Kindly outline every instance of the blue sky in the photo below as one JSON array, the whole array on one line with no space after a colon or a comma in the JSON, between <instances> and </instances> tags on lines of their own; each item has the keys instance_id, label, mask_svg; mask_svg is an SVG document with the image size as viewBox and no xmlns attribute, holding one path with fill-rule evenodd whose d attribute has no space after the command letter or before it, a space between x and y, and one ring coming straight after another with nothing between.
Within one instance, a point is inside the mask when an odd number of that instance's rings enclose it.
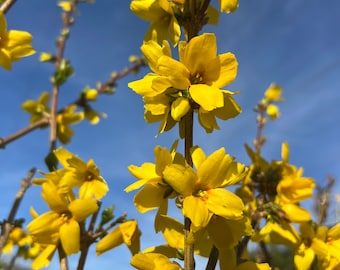
<instances>
[{"instance_id":1,"label":"blue sky","mask_svg":"<svg viewBox=\"0 0 340 270\"><path fill-rule=\"evenodd\" d=\"M195 128L194 142L210 153L223 146L241 162L249 164L243 145L252 142L256 132L255 114L252 109L270 83L275 82L283 87L285 102L280 104L281 118L265 127L265 133L269 139L262 152L267 159L280 159L280 143L285 140L289 143L291 151L290 160L294 165L304 167L304 176L313 177L319 183L324 183L328 174L340 179L340 105L340 45L339 18L340 4L339 0L329 0L326 5L323 0L290 0L286 1L260 0L240 1L240 8L232 15L221 14L219 26L207 26L203 31L216 33L219 53L230 51L235 54L239 62L238 78L227 89L241 92L236 98L243 110L241 116L226 122L219 122L221 130L209 135L199 127ZM122 79L118 83L117 92L111 96L101 96L93 107L109 115L95 127L85 122L73 127L77 134L67 148L85 160L94 159L111 188L110 194L104 199L104 205L115 204L117 216L126 211L129 217L138 219L143 233L142 248L161 243L161 237L153 235L153 213L141 215L135 210L132 202L133 194L125 194L122 190L135 180L126 170L129 164L141 165L145 161L153 161L153 148L157 145L170 147L177 135L177 130L155 137L159 125L149 125L144 122L142 99L126 86L129 81L141 78L149 70L145 69L140 74ZM65 105L76 97L81 89L86 85L94 87L98 81L105 81L113 70L119 71L128 64L127 58L133 54L140 54L139 48L148 25L129 11L129 1L98 1L94 5L79 5L80 13L72 30L66 53L75 69L75 74L61 90L60 106ZM6 137L25 126L29 118L20 108L21 103L28 99L36 99L42 91L51 90L49 79L53 71L52 65L38 62L39 51L55 52L55 39L61 27L60 10L54 1L35 0L27 1L19 0L7 14L8 28L30 31L34 36L33 45L38 53L15 64L11 73L0 69L1 88L0 111L0 137ZM48 148L48 130L37 130L25 137L8 145L5 150L0 151L1 177L0 218L6 217L20 181L31 167L46 171L43 160ZM87 269L94 265L105 268L112 263L120 269L128 269L129 253L124 246L97 258L90 256ZM34 206L40 213L48 209L41 203L39 187L32 187L25 198L18 214L27 218L29 206ZM329 223L340 221L334 196L332 196L333 211ZM54 261L49 269L59 269ZM339 192L340 185L336 184L335 192Z\"/></svg>"}]
</instances>

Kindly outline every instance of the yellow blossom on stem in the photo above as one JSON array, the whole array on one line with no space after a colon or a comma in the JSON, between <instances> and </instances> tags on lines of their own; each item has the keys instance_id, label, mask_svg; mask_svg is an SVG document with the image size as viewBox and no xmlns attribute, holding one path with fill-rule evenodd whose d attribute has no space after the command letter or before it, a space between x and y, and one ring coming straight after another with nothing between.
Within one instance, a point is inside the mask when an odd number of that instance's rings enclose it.
<instances>
[{"instance_id":1,"label":"yellow blossom on stem","mask_svg":"<svg viewBox=\"0 0 340 270\"><path fill-rule=\"evenodd\" d=\"M184 158L175 151L177 145L174 145L170 151L157 145L154 150L156 163L145 163L140 167L131 164L128 168L131 174L135 176L139 180L126 188L125 191L128 192L138 189L142 187L142 189L135 195L134 200L135 205L137 208L137 210L143 213L148 211L159 207L167 200L169 196L173 195L173 191L172 187L165 182L163 173L166 167L174 162L177 163L184 163Z\"/></svg>"},{"instance_id":2,"label":"yellow blossom on stem","mask_svg":"<svg viewBox=\"0 0 340 270\"><path fill-rule=\"evenodd\" d=\"M181 121L188 111L192 109L197 112L201 125L209 132L218 128L215 117L225 120L236 116L242 111L232 97L233 92L220 89L233 82L236 77L238 64L235 56L231 53L217 54L216 38L214 34L210 33L205 34L192 38L188 43L184 42L179 42L179 61L172 58L170 48L168 43L164 40L162 47L153 41L146 42L142 45L141 49L147 60L150 68L154 73L146 75L143 79L129 83L129 87L133 89L136 93L142 95L145 103L145 118L147 122L154 122L161 121L160 132L171 129L177 122Z\"/></svg>"},{"instance_id":3,"label":"yellow blossom on stem","mask_svg":"<svg viewBox=\"0 0 340 270\"><path fill-rule=\"evenodd\" d=\"M233 12L237 9L239 5L238 0L219 0L220 5L220 9L223 13L224 12L228 13Z\"/></svg>"},{"instance_id":4,"label":"yellow blossom on stem","mask_svg":"<svg viewBox=\"0 0 340 270\"><path fill-rule=\"evenodd\" d=\"M304 200L312 197L313 190L315 186L315 182L312 178L308 178L302 177L303 169L301 168L297 170L295 166L286 164L288 165L283 167L284 169L282 173L283 179L278 183L277 188L277 193L280 201L284 203L296 203L302 200Z\"/></svg>"},{"instance_id":5,"label":"yellow blossom on stem","mask_svg":"<svg viewBox=\"0 0 340 270\"><path fill-rule=\"evenodd\" d=\"M145 41L152 40L157 41L160 45L165 39L169 38L174 46L178 43L181 33L179 24L174 13L174 7L177 5L167 0L133 0L130 5L130 10L143 19L151 23L149 28L144 38Z\"/></svg>"},{"instance_id":6,"label":"yellow blossom on stem","mask_svg":"<svg viewBox=\"0 0 340 270\"><path fill-rule=\"evenodd\" d=\"M271 120L275 120L275 119L279 118L280 114L278 106L277 106L273 104L269 104L267 107L266 112L268 116L269 116Z\"/></svg>"},{"instance_id":7,"label":"yellow blossom on stem","mask_svg":"<svg viewBox=\"0 0 340 270\"><path fill-rule=\"evenodd\" d=\"M67 1L59 1L58 4L58 6L62 8L64 10L62 11L69 12L72 10L72 6L73 4L71 2Z\"/></svg>"},{"instance_id":8,"label":"yellow blossom on stem","mask_svg":"<svg viewBox=\"0 0 340 270\"><path fill-rule=\"evenodd\" d=\"M213 214L217 215L229 220L240 220L243 216L244 205L241 199L233 193L223 188L227 185L231 185L236 183L242 179L245 175L246 169L244 165L235 163L232 157L225 153L225 149L221 148L207 157L201 149L197 147L192 149L192 159L197 171L195 171L192 167L179 164L172 164L166 167L163 174L165 180L177 193L183 197L183 205L182 207L183 215L189 218L194 226L198 229L207 226Z\"/></svg>"},{"instance_id":9,"label":"yellow blossom on stem","mask_svg":"<svg viewBox=\"0 0 340 270\"><path fill-rule=\"evenodd\" d=\"M98 242L96 246L96 252L97 256L101 255L101 254L118 246L124 243L126 244L133 255L140 251L140 239L141 233L138 227L137 221L131 220L132 221L127 221L121 224L113 230Z\"/></svg>"},{"instance_id":10,"label":"yellow blossom on stem","mask_svg":"<svg viewBox=\"0 0 340 270\"><path fill-rule=\"evenodd\" d=\"M74 132L69 126L73 124L75 124L81 121L84 117L84 113L82 112L74 112L77 107L76 105L70 105L63 110L63 112L57 114L57 136L61 143L65 144L69 143L71 139L74 134Z\"/></svg>"},{"instance_id":11,"label":"yellow blossom on stem","mask_svg":"<svg viewBox=\"0 0 340 270\"><path fill-rule=\"evenodd\" d=\"M267 89L265 92L264 97L267 102L274 102L283 101L283 98L281 96L282 92L282 88L279 86L275 84L271 84Z\"/></svg>"},{"instance_id":12,"label":"yellow blossom on stem","mask_svg":"<svg viewBox=\"0 0 340 270\"><path fill-rule=\"evenodd\" d=\"M70 255L79 251L80 247L80 227L78 222L82 222L89 216L93 214L99 209L96 200L91 198L83 199L76 199L70 202L63 196L58 194L57 188L52 182L47 182L42 185L42 196L52 211L43 214L37 217L26 226L28 230L37 243L51 245L56 245L60 239L60 241L67 255Z\"/></svg>"},{"instance_id":13,"label":"yellow blossom on stem","mask_svg":"<svg viewBox=\"0 0 340 270\"><path fill-rule=\"evenodd\" d=\"M10 71L12 67L12 62L20 60L20 58L28 56L34 54L35 50L31 47L32 38L31 34L27 32L14 30L7 31L7 23L4 14L0 10L0 66Z\"/></svg>"},{"instance_id":14,"label":"yellow blossom on stem","mask_svg":"<svg viewBox=\"0 0 340 270\"><path fill-rule=\"evenodd\" d=\"M37 101L33 100L29 100L25 101L22 105L22 109L31 114L30 123L32 124L49 115L50 111L50 108L48 107L49 97L49 93L47 92L43 92L40 96Z\"/></svg>"},{"instance_id":15,"label":"yellow blossom on stem","mask_svg":"<svg viewBox=\"0 0 340 270\"><path fill-rule=\"evenodd\" d=\"M92 159L87 162L87 163L75 155L63 148L59 148L53 152L58 160L63 166L64 168L60 174L60 179L58 183L58 188L63 190L67 192L73 188L79 186L79 198L81 199L94 198L98 200L102 199L106 194L109 190L107 183L104 178L100 175L100 171Z\"/></svg>"},{"instance_id":16,"label":"yellow blossom on stem","mask_svg":"<svg viewBox=\"0 0 340 270\"><path fill-rule=\"evenodd\" d=\"M156 253L139 253L135 255L134 255L130 262L131 265L137 269L142 270L181 270L182 268L176 263L169 260L169 258L162 254Z\"/></svg>"}]
</instances>

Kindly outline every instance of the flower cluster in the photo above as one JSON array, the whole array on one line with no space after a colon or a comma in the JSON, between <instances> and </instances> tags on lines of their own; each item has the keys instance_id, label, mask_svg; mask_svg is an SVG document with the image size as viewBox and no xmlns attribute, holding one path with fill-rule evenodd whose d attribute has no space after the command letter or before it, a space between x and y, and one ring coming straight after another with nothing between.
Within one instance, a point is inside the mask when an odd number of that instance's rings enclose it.
<instances>
[{"instance_id":1,"label":"flower cluster","mask_svg":"<svg viewBox=\"0 0 340 270\"><path fill-rule=\"evenodd\" d=\"M144 43L141 48L148 62L150 68L154 73L147 74L143 79L129 83L129 87L142 96L145 103L145 118L147 122L161 122L159 132L161 133L170 129L178 122L181 122L185 115L191 110L198 112L198 118L201 125L208 133L220 128L216 122L216 117L225 120L236 116L242 111L233 98L233 92L220 89L233 82L236 77L238 64L235 56L231 53L225 53L217 56L216 38L214 34L206 33L193 38L188 42L179 42L179 61L172 58L170 46L167 41L164 41L162 46L152 40Z\"/></svg>"},{"instance_id":2,"label":"flower cluster","mask_svg":"<svg viewBox=\"0 0 340 270\"><path fill-rule=\"evenodd\" d=\"M57 125L57 136L61 143L68 144L75 133L73 129L70 126L78 123L85 119L86 119L92 124L98 124L101 118L105 118L107 114L98 112L93 109L89 103L96 100L98 93L96 89L86 87L81 93L79 98L76 102L72 104L67 106L58 112L56 119ZM28 100L23 103L21 107L24 111L28 112L31 116L30 120L30 124L36 123L44 119L49 119L51 111L49 105L50 96L48 92L43 92L40 96L37 101L33 100ZM47 127L48 120L46 123L41 125L42 128Z\"/></svg>"}]
</instances>

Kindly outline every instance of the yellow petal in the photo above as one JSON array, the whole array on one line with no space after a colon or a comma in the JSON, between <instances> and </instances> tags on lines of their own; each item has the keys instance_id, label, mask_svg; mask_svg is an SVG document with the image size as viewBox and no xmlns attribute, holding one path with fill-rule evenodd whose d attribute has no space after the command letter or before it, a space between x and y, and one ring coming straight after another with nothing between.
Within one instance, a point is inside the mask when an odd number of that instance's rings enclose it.
<instances>
[{"instance_id":1,"label":"yellow petal","mask_svg":"<svg viewBox=\"0 0 340 270\"><path fill-rule=\"evenodd\" d=\"M198 118L200 125L204 128L207 133L212 133L214 129L218 130L220 129L216 121L214 113L215 110L211 111L210 112L205 110L201 107L199 109Z\"/></svg>"},{"instance_id":2,"label":"yellow petal","mask_svg":"<svg viewBox=\"0 0 340 270\"><path fill-rule=\"evenodd\" d=\"M221 90L215 87L206 85L204 84L195 84L190 86L189 91L192 98L196 103L200 105L203 109L207 111L211 111L217 108L223 107L224 103L224 99L223 94Z\"/></svg>"},{"instance_id":3,"label":"yellow petal","mask_svg":"<svg viewBox=\"0 0 340 270\"><path fill-rule=\"evenodd\" d=\"M154 253L150 253L142 254L144 253L139 253L135 255L134 255L130 263L132 266L140 270L181 270L182 268L176 263L170 261L169 258L161 254Z\"/></svg>"},{"instance_id":4,"label":"yellow petal","mask_svg":"<svg viewBox=\"0 0 340 270\"><path fill-rule=\"evenodd\" d=\"M164 195L167 190L167 188L158 185L158 186L147 184L138 192L134 198L134 203L138 211L142 213L158 208L161 205L162 201L166 199Z\"/></svg>"},{"instance_id":5,"label":"yellow petal","mask_svg":"<svg viewBox=\"0 0 340 270\"><path fill-rule=\"evenodd\" d=\"M124 243L122 233L119 227L119 226L114 229L97 243L96 248L96 255L98 256L105 252L114 248Z\"/></svg>"},{"instance_id":6,"label":"yellow petal","mask_svg":"<svg viewBox=\"0 0 340 270\"><path fill-rule=\"evenodd\" d=\"M171 85L175 88L178 89L185 90L190 86L190 82L189 79L190 73L186 66L174 59L168 56L161 56L158 61L158 74L159 74L166 77L171 81Z\"/></svg>"},{"instance_id":7,"label":"yellow petal","mask_svg":"<svg viewBox=\"0 0 340 270\"><path fill-rule=\"evenodd\" d=\"M197 169L197 173L199 180L199 184L200 188L204 190L217 187L221 185L225 178L228 168L232 161L231 157L225 153L225 149L222 147L210 155L202 162L201 166Z\"/></svg>"},{"instance_id":8,"label":"yellow petal","mask_svg":"<svg viewBox=\"0 0 340 270\"><path fill-rule=\"evenodd\" d=\"M156 165L155 170L157 174L157 175L161 176L166 166L171 164L172 162L172 157L169 151L165 148L159 147L161 146L156 146L154 150L155 158Z\"/></svg>"},{"instance_id":9,"label":"yellow petal","mask_svg":"<svg viewBox=\"0 0 340 270\"><path fill-rule=\"evenodd\" d=\"M230 94L223 92L224 98L224 103L223 107L215 109L213 112L215 116L223 120L227 120L231 118L233 118L240 114L242 111L241 107L237 104Z\"/></svg>"},{"instance_id":10,"label":"yellow petal","mask_svg":"<svg viewBox=\"0 0 340 270\"><path fill-rule=\"evenodd\" d=\"M309 212L309 211L306 210L297 205L293 204L283 204L282 206L282 210L287 214L288 218L292 223L296 223L307 222L311 220L311 216Z\"/></svg>"},{"instance_id":11,"label":"yellow petal","mask_svg":"<svg viewBox=\"0 0 340 270\"><path fill-rule=\"evenodd\" d=\"M281 148L281 157L283 162L288 163L289 159L289 146L287 142L283 142Z\"/></svg>"},{"instance_id":12,"label":"yellow petal","mask_svg":"<svg viewBox=\"0 0 340 270\"><path fill-rule=\"evenodd\" d=\"M57 247L56 245L48 245L48 246L44 248L42 252L36 257L32 263L32 269L40 269L46 267L48 267L53 257L55 251Z\"/></svg>"},{"instance_id":13,"label":"yellow petal","mask_svg":"<svg viewBox=\"0 0 340 270\"><path fill-rule=\"evenodd\" d=\"M194 147L190 149L192 159L193 163L197 170L201 165L206 159L207 158L203 150L199 147Z\"/></svg>"},{"instance_id":14,"label":"yellow petal","mask_svg":"<svg viewBox=\"0 0 340 270\"><path fill-rule=\"evenodd\" d=\"M180 60L190 71L192 75L201 74L206 70L207 63L211 60L215 58L217 53L216 38L213 33L206 33L193 38L187 44L181 43L179 50L179 54Z\"/></svg>"},{"instance_id":15,"label":"yellow petal","mask_svg":"<svg viewBox=\"0 0 340 270\"><path fill-rule=\"evenodd\" d=\"M217 88L222 88L234 81L237 75L238 63L234 54L229 52L220 55L212 60L207 65L207 70L204 75L204 79L208 82L213 82L213 86Z\"/></svg>"},{"instance_id":16,"label":"yellow petal","mask_svg":"<svg viewBox=\"0 0 340 270\"><path fill-rule=\"evenodd\" d=\"M96 200L92 198L89 198L85 199L78 199L71 202L69 206L69 210L77 221L82 221L86 219L89 216L93 214L98 210L98 206Z\"/></svg>"},{"instance_id":17,"label":"yellow petal","mask_svg":"<svg viewBox=\"0 0 340 270\"><path fill-rule=\"evenodd\" d=\"M57 187L52 183L50 182L46 182L42 184L42 196L44 200L45 200L49 207L49 208L55 212L59 213L67 211L67 207L68 207L66 200L59 195Z\"/></svg>"},{"instance_id":18,"label":"yellow petal","mask_svg":"<svg viewBox=\"0 0 340 270\"><path fill-rule=\"evenodd\" d=\"M273 104L269 104L266 111L267 115L269 116L271 120L273 120L277 119L280 115L279 109L278 106L277 106Z\"/></svg>"},{"instance_id":19,"label":"yellow petal","mask_svg":"<svg viewBox=\"0 0 340 270\"><path fill-rule=\"evenodd\" d=\"M207 207L211 212L224 218L229 219L235 220L243 218L244 205L242 201L238 196L231 192L227 190L223 189L212 189L207 191L204 197L205 203Z\"/></svg>"},{"instance_id":20,"label":"yellow petal","mask_svg":"<svg viewBox=\"0 0 340 270\"><path fill-rule=\"evenodd\" d=\"M131 82L128 83L128 87L138 94L144 96L154 96L158 94L159 93L152 88L152 83L154 79L158 77L158 75L154 74L148 74L142 79Z\"/></svg>"},{"instance_id":21,"label":"yellow petal","mask_svg":"<svg viewBox=\"0 0 340 270\"><path fill-rule=\"evenodd\" d=\"M304 247L303 249L299 248L299 250L294 256L294 263L297 270L309 270L311 265L314 260L315 255L312 249L310 248L306 248ZM303 243L302 245L304 246Z\"/></svg>"},{"instance_id":22,"label":"yellow petal","mask_svg":"<svg viewBox=\"0 0 340 270\"><path fill-rule=\"evenodd\" d=\"M190 104L188 99L184 97L178 97L171 105L171 114L172 118L176 121L180 121L182 117L184 117L190 109Z\"/></svg>"},{"instance_id":23,"label":"yellow petal","mask_svg":"<svg viewBox=\"0 0 340 270\"><path fill-rule=\"evenodd\" d=\"M134 165L130 165L128 168L129 172L137 178L140 179L150 179L159 178L159 176L160 175L156 174L156 165L152 163L143 163L141 167L136 166Z\"/></svg>"},{"instance_id":24,"label":"yellow petal","mask_svg":"<svg viewBox=\"0 0 340 270\"><path fill-rule=\"evenodd\" d=\"M184 249L184 239L183 228L183 224L177 220L171 217L163 215L160 215L158 221L158 225L159 223L158 229L162 231L163 235L169 246L175 248L180 249Z\"/></svg>"},{"instance_id":25,"label":"yellow petal","mask_svg":"<svg viewBox=\"0 0 340 270\"><path fill-rule=\"evenodd\" d=\"M188 196L192 194L196 180L197 177L195 173L191 167L185 167L181 165L177 164L173 164L171 165L166 167L163 173L164 178L166 182L167 183L176 191L180 194L184 196Z\"/></svg>"},{"instance_id":26,"label":"yellow petal","mask_svg":"<svg viewBox=\"0 0 340 270\"><path fill-rule=\"evenodd\" d=\"M194 226L199 229L200 228L206 227L209 222L210 218L212 217L212 213L209 213L208 209L205 204L199 197L189 196L184 198L182 212L183 210L183 215L189 218Z\"/></svg>"},{"instance_id":27,"label":"yellow petal","mask_svg":"<svg viewBox=\"0 0 340 270\"><path fill-rule=\"evenodd\" d=\"M217 248L220 249L226 248L230 249L235 247L241 240L242 236L246 235L250 235L252 232L252 228L249 220L246 216L239 220L227 220L219 216L213 216L208 225L207 228L209 235Z\"/></svg>"},{"instance_id":28,"label":"yellow petal","mask_svg":"<svg viewBox=\"0 0 340 270\"><path fill-rule=\"evenodd\" d=\"M63 224L60 228L60 237L63 248L68 256L70 255L78 252L80 248L80 228L78 222L73 219L70 219L69 221Z\"/></svg>"},{"instance_id":29,"label":"yellow petal","mask_svg":"<svg viewBox=\"0 0 340 270\"><path fill-rule=\"evenodd\" d=\"M119 225L119 228L121 232L123 239L124 242L128 247L133 255L139 252L140 250L140 239L141 233L139 229L138 230L138 225L136 220L131 220L123 223Z\"/></svg>"},{"instance_id":30,"label":"yellow petal","mask_svg":"<svg viewBox=\"0 0 340 270\"><path fill-rule=\"evenodd\" d=\"M242 264L238 265L237 270L270 270L272 269L268 263L258 263L247 261L249 262L240 263Z\"/></svg>"},{"instance_id":31,"label":"yellow petal","mask_svg":"<svg viewBox=\"0 0 340 270\"><path fill-rule=\"evenodd\" d=\"M106 195L109 190L109 188L106 182L101 181L97 180L94 180L90 181L86 181L81 184L79 191L79 199L95 198L96 200L100 200Z\"/></svg>"},{"instance_id":32,"label":"yellow petal","mask_svg":"<svg viewBox=\"0 0 340 270\"><path fill-rule=\"evenodd\" d=\"M150 69L156 73L157 73L157 67L159 58L164 55L171 57L171 52L169 44L165 39L163 42L163 46L161 46L156 42L152 40L150 40L146 42L141 46L141 50L143 53L148 62Z\"/></svg>"},{"instance_id":33,"label":"yellow petal","mask_svg":"<svg viewBox=\"0 0 340 270\"><path fill-rule=\"evenodd\" d=\"M273 84L272 83L266 91L264 96L266 100L270 102L281 101L282 101L281 95L282 91L282 88L280 86Z\"/></svg>"},{"instance_id":34,"label":"yellow petal","mask_svg":"<svg viewBox=\"0 0 340 270\"><path fill-rule=\"evenodd\" d=\"M238 0L219 0L220 4L220 8L222 12L224 12L228 13L233 12L237 9L239 4L238 5Z\"/></svg>"}]
</instances>

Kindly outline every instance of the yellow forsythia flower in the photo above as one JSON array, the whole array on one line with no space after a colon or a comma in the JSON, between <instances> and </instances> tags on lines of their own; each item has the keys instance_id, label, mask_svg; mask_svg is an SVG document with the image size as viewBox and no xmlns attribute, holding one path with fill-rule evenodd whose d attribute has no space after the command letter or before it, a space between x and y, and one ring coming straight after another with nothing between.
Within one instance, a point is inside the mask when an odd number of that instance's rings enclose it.
<instances>
[{"instance_id":1,"label":"yellow forsythia flower","mask_svg":"<svg viewBox=\"0 0 340 270\"><path fill-rule=\"evenodd\" d=\"M42 196L52 211L47 212L37 217L26 226L28 230L37 243L51 245L56 245L60 239L60 241L67 255L70 255L78 252L80 248L80 227L78 222L84 221L89 216L93 214L98 210L98 206L96 200L91 198L83 199L76 199L70 202L65 197L58 193L57 186L51 182L46 182L42 184Z\"/></svg>"},{"instance_id":2,"label":"yellow forsythia flower","mask_svg":"<svg viewBox=\"0 0 340 270\"><path fill-rule=\"evenodd\" d=\"M71 11L72 7L72 6L71 2L67 1L60 1L58 4L58 6L62 8L63 10L63 11L67 12Z\"/></svg>"},{"instance_id":3,"label":"yellow forsythia flower","mask_svg":"<svg viewBox=\"0 0 340 270\"><path fill-rule=\"evenodd\" d=\"M31 47L32 38L31 34L27 32L14 30L7 31L7 23L4 15L0 10L0 66L10 71L13 65L10 63L20 60L20 58L28 56L34 54L35 50Z\"/></svg>"},{"instance_id":4,"label":"yellow forsythia flower","mask_svg":"<svg viewBox=\"0 0 340 270\"><path fill-rule=\"evenodd\" d=\"M145 163L140 167L131 164L128 168L131 174L135 176L139 180L132 184L125 189L126 193L137 189L142 188L134 197L134 203L138 211L143 213L157 208L172 195L173 191L172 187L167 184L164 180L164 175L163 173L166 167L174 162L184 163L184 158L175 152L175 146L170 152L165 148L159 147L161 146L156 146L154 150L156 164L150 163L149 162Z\"/></svg>"},{"instance_id":5,"label":"yellow forsythia flower","mask_svg":"<svg viewBox=\"0 0 340 270\"><path fill-rule=\"evenodd\" d=\"M107 183L104 178L100 175L100 171L92 159L87 162L87 163L75 155L63 148L59 148L53 152L58 160L64 167L61 171L63 173L55 174L51 175L51 173L48 175L59 177L58 182L58 187L64 189L64 192L68 192L74 187L79 187L79 198L82 199L95 198L97 201L103 198L109 190Z\"/></svg>"},{"instance_id":6,"label":"yellow forsythia flower","mask_svg":"<svg viewBox=\"0 0 340 270\"><path fill-rule=\"evenodd\" d=\"M166 167L163 173L165 181L179 194L183 195L183 205L182 210L184 216L188 217L196 228L206 227L214 214L229 220L240 220L243 216L244 205L241 199L233 193L223 188L224 186L234 184L241 180L246 170L244 165L237 166L232 157L225 153L225 149L221 148L207 157L199 147L193 149L192 158L194 164L198 171L189 166L184 166L180 164L172 164ZM233 174L233 180L228 178Z\"/></svg>"},{"instance_id":7,"label":"yellow forsythia flower","mask_svg":"<svg viewBox=\"0 0 340 270\"><path fill-rule=\"evenodd\" d=\"M84 113L82 112L75 112L75 111L77 107L76 105L70 105L63 110L63 112L58 114L57 117L57 136L61 143L65 144L69 143L71 139L74 134L74 132L70 127L70 125L75 124L81 121L84 117Z\"/></svg>"},{"instance_id":8,"label":"yellow forsythia flower","mask_svg":"<svg viewBox=\"0 0 340 270\"><path fill-rule=\"evenodd\" d=\"M280 115L279 109L278 106L277 106L273 104L269 104L267 107L267 108L266 112L269 117L273 120L277 119Z\"/></svg>"},{"instance_id":9,"label":"yellow forsythia flower","mask_svg":"<svg viewBox=\"0 0 340 270\"><path fill-rule=\"evenodd\" d=\"M181 270L182 268L176 263L169 260L169 258L164 255L157 253L139 253L135 255L134 255L130 263L132 266L139 270L165 270L163 269L170 270Z\"/></svg>"},{"instance_id":10,"label":"yellow forsythia flower","mask_svg":"<svg viewBox=\"0 0 340 270\"><path fill-rule=\"evenodd\" d=\"M173 7L174 4L167 0L133 0L130 5L130 10L143 19L151 23L149 28L144 38L145 41L152 40L157 41L160 45L165 39L169 38L174 46L178 43L181 33L179 24L174 14Z\"/></svg>"},{"instance_id":11,"label":"yellow forsythia flower","mask_svg":"<svg viewBox=\"0 0 340 270\"><path fill-rule=\"evenodd\" d=\"M206 33L202 35L192 38L188 43L184 42L180 42L179 47L179 61L172 58L169 44L164 40L162 47L153 41L146 42L142 45L141 49L148 62L149 66L154 73L146 75L143 79L129 83L128 86L133 89L136 93L142 95L145 103L145 118L147 122L154 122L161 121L160 133L170 129L185 116L191 108L198 112L199 122L205 128L207 132L211 132L215 129L219 129L215 117L225 120L237 116L241 111L241 109L232 97L233 92L220 89L236 79L238 63L234 54L228 52L217 56L216 36L211 33Z\"/></svg>"},{"instance_id":12,"label":"yellow forsythia flower","mask_svg":"<svg viewBox=\"0 0 340 270\"><path fill-rule=\"evenodd\" d=\"M133 255L140 251L140 237L141 233L138 228L137 221L133 220L131 221L127 221L121 224L116 228L99 241L96 246L96 252L97 256L124 243L127 245Z\"/></svg>"},{"instance_id":13,"label":"yellow forsythia flower","mask_svg":"<svg viewBox=\"0 0 340 270\"><path fill-rule=\"evenodd\" d=\"M40 96L37 101L32 100L28 100L23 103L21 107L22 107L22 109L31 114L30 123L32 124L47 116L50 112L50 108L48 107L49 97L49 93L47 92L43 92Z\"/></svg>"},{"instance_id":14,"label":"yellow forsythia flower","mask_svg":"<svg viewBox=\"0 0 340 270\"><path fill-rule=\"evenodd\" d=\"M279 86L275 84L271 84L265 92L265 93L264 97L266 101L270 102L274 102L281 101L283 100L281 96L282 92L282 88Z\"/></svg>"},{"instance_id":15,"label":"yellow forsythia flower","mask_svg":"<svg viewBox=\"0 0 340 270\"><path fill-rule=\"evenodd\" d=\"M219 0L220 5L220 9L223 13L224 12L228 13L233 12L237 9L239 5L238 0Z\"/></svg>"}]
</instances>

